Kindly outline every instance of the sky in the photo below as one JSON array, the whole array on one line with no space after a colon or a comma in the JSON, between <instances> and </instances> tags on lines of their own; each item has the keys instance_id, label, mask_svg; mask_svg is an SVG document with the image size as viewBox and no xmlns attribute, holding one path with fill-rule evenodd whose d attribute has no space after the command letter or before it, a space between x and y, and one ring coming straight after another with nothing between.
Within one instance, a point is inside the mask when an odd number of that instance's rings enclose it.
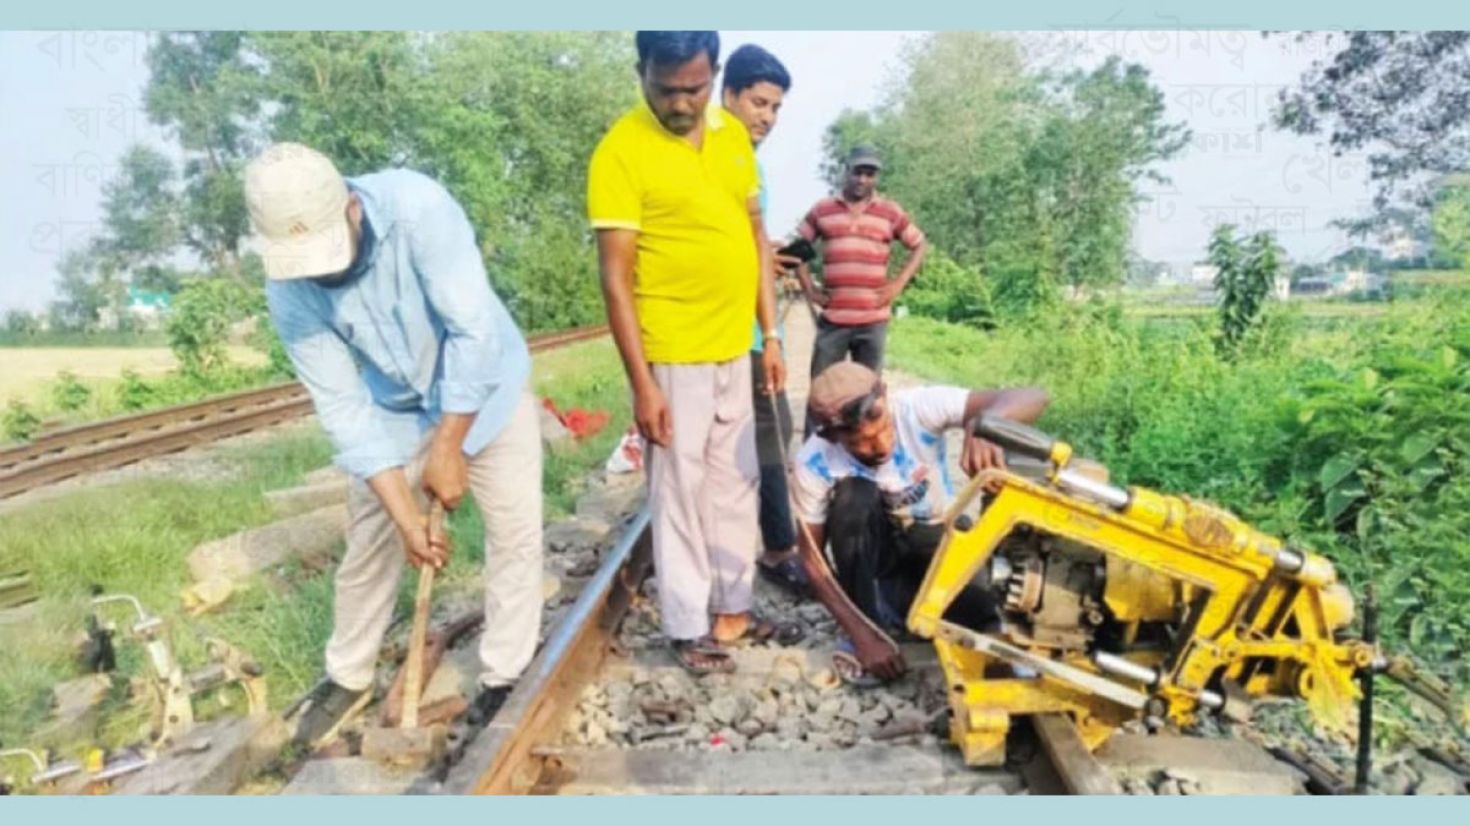
<instances>
[{"instance_id":1,"label":"sky","mask_svg":"<svg viewBox=\"0 0 1470 826\"><path fill-rule=\"evenodd\" d=\"M1325 259L1348 245L1344 234L1330 226L1332 220L1363 214L1371 198L1362 156L1333 157L1318 139L1280 133L1269 126L1270 107L1278 89L1293 85L1312 60L1328 55L1322 39L1262 38L1258 32L1114 31L1021 34L1037 54L1082 67L1094 66L1111 53L1145 66L1165 96L1169 120L1185 122L1195 133L1190 147L1158 169L1172 180L1167 186L1146 182L1134 229L1134 248L1147 259L1182 265L1201 257L1213 225L1229 221L1247 229L1274 229L1291 258L1310 261ZM129 32L0 32L0 167L0 270L0 308L42 309L53 298L57 260L97 230L101 186L115 171L119 156L133 141L168 147L166 135L148 123L140 104L146 78L146 34ZM779 122L760 150L770 192L770 230L774 236L789 232L809 205L827 192L818 174L823 131L843 109L868 109L877 103L885 80L895 73L902 44L923 34L895 32L730 32L721 32L724 53L750 41L766 47L786 64L794 80Z\"/></svg>"}]
</instances>

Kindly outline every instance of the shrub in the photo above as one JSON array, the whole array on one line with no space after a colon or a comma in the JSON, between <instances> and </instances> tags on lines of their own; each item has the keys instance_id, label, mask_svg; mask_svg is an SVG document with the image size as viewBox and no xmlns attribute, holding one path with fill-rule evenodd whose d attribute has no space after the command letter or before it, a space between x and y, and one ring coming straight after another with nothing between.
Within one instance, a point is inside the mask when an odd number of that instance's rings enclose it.
<instances>
[{"instance_id":1,"label":"shrub","mask_svg":"<svg viewBox=\"0 0 1470 826\"><path fill-rule=\"evenodd\" d=\"M84 407L92 396L90 388L80 382L71 371L63 371L58 374L56 383L52 387L52 399L58 409L68 412L75 412Z\"/></svg>"},{"instance_id":2,"label":"shrub","mask_svg":"<svg viewBox=\"0 0 1470 826\"><path fill-rule=\"evenodd\" d=\"M7 441L26 441L33 437L40 427L41 422L28 405L17 399L12 399L8 404L4 414L0 419L0 429Z\"/></svg>"}]
</instances>

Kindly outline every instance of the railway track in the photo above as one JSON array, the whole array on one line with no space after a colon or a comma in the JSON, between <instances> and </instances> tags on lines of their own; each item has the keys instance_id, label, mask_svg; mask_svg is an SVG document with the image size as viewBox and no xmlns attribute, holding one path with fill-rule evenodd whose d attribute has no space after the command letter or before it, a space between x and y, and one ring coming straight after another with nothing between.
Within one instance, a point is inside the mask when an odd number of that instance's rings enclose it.
<instances>
[{"instance_id":1,"label":"railway track","mask_svg":"<svg viewBox=\"0 0 1470 826\"><path fill-rule=\"evenodd\" d=\"M148 459L268 427L312 413L311 401L303 385L293 382L223 396L189 404L54 431L22 444L0 450L0 500L79 475L118 468ZM529 337L528 343L532 352L540 352L605 335L607 326L593 326Z\"/></svg>"},{"instance_id":2,"label":"railway track","mask_svg":"<svg viewBox=\"0 0 1470 826\"><path fill-rule=\"evenodd\" d=\"M873 742L836 750L676 750L567 746L562 735L585 691L640 667L637 659L619 651L618 632L652 567L647 507L626 524L619 541L603 555L601 565L550 636L495 719L469 746L441 784L421 781L416 791L453 794L806 794L993 793L1120 794L1123 788L1087 750L1068 720L1058 717L1043 719L1017 737L1018 761L1001 769L966 768L955 750L945 745L902 743L909 737L875 737ZM792 656L780 649L763 649L755 653Z\"/></svg>"}]
</instances>

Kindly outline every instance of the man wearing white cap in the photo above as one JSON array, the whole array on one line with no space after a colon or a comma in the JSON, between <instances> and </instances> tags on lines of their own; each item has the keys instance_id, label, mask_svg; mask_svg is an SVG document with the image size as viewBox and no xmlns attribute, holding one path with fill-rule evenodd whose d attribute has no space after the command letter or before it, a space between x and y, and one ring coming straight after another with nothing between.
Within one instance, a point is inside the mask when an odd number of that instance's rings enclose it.
<instances>
[{"instance_id":1,"label":"man wearing white cap","mask_svg":"<svg viewBox=\"0 0 1470 826\"><path fill-rule=\"evenodd\" d=\"M536 403L526 387L531 363L525 341L489 284L471 226L459 204L440 184L416 172L398 169L344 179L326 156L304 145L284 143L269 147L245 170L245 195L268 278L267 297L272 320L336 450L335 463L352 476L346 553L336 573L333 633L326 646L326 680L301 716L295 739L309 745L329 740L345 717L370 700L375 665L392 613L404 561L443 567L448 549L429 540L426 513L431 498L453 510L471 490L485 522L485 627L480 646L482 690L471 705L471 726L491 718L534 653L541 613L542 457Z\"/></svg>"}]
</instances>

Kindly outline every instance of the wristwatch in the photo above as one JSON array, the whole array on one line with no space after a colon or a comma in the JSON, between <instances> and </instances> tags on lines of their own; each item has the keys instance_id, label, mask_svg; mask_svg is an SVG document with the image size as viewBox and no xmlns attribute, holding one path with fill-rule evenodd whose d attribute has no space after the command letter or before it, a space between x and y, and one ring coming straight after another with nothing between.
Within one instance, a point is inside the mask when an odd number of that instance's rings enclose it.
<instances>
[{"instance_id":1,"label":"wristwatch","mask_svg":"<svg viewBox=\"0 0 1470 826\"><path fill-rule=\"evenodd\" d=\"M772 340L781 341L782 337L778 329L774 331L762 331L762 336L764 340Z\"/></svg>"}]
</instances>

